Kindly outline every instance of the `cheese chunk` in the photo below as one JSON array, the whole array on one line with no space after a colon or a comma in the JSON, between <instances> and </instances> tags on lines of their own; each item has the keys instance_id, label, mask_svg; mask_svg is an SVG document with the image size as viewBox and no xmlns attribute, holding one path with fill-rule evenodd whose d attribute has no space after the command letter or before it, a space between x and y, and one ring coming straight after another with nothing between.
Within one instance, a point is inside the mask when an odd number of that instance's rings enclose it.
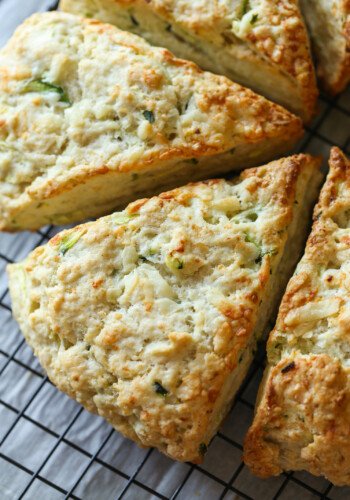
<instances>
[{"instance_id":1,"label":"cheese chunk","mask_svg":"<svg viewBox=\"0 0 350 500\"><path fill-rule=\"evenodd\" d=\"M249 367L257 341L263 333L302 248L309 213L319 181L318 160L306 155L297 155L245 172L233 181L217 180L191 184L149 199L135 201L123 211L58 234L46 245L35 250L24 262L9 266L10 287L14 314L27 340L55 385L92 411L102 416L124 435L145 446L154 446L174 459L199 461L226 413Z\"/></svg>"}]
</instances>

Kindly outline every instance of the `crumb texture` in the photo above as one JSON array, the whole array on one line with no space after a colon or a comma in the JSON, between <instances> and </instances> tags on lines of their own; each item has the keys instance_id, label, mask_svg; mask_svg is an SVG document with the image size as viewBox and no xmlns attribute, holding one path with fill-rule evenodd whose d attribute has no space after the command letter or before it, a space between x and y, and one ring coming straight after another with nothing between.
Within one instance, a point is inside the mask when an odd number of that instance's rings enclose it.
<instances>
[{"instance_id":1,"label":"crumb texture","mask_svg":"<svg viewBox=\"0 0 350 500\"><path fill-rule=\"evenodd\" d=\"M301 6L307 22L310 32L311 38L316 55L318 68L317 69L318 75L325 89L331 93L336 94L344 90L350 80L350 0L301 0Z\"/></svg>"},{"instance_id":2,"label":"crumb texture","mask_svg":"<svg viewBox=\"0 0 350 500\"><path fill-rule=\"evenodd\" d=\"M317 95L317 91L307 32L297 0L282 0L278 2L269 0L222 0L218 1L188 0L130 0L126 2L122 0L61 0L61 7L66 11L98 18L139 34L143 36L155 45L165 46L181 57L192 60L204 68L214 72L224 74L231 79L249 87L290 109L308 120L314 111Z\"/></svg>"},{"instance_id":3,"label":"crumb texture","mask_svg":"<svg viewBox=\"0 0 350 500\"><path fill-rule=\"evenodd\" d=\"M223 77L203 72L194 64L177 59L165 49L153 48L139 37L94 20L85 20L69 14L55 12L34 15L22 25L0 55L0 225L6 229L27 228L36 223L64 223L105 212L105 205L118 204L124 196L135 199L158 183L166 187L173 184L177 174L183 181L209 175L219 170L219 159L224 166L222 170L243 167L243 152L247 163L259 162L259 156L273 155L275 148L298 138L301 132L300 121L288 112ZM265 147L271 140L271 152Z\"/></svg>"},{"instance_id":4,"label":"crumb texture","mask_svg":"<svg viewBox=\"0 0 350 500\"><path fill-rule=\"evenodd\" d=\"M46 245L35 250L24 262L9 267L13 309L26 338L54 383L89 409L103 416L116 428L142 445L154 446L175 459L200 461L203 444L208 444L234 395L233 384L246 373L256 341L257 318L268 297L268 286L284 252L288 230L292 222L297 191L302 195L310 178L317 169L317 162L304 154L246 171L233 181L215 180L190 185L130 204L126 210L58 234Z\"/></svg>"},{"instance_id":5,"label":"crumb texture","mask_svg":"<svg viewBox=\"0 0 350 500\"><path fill-rule=\"evenodd\" d=\"M339 485L350 484L349 466L350 462L350 346L349 342L350 308L350 162L337 148L333 148L330 161L330 171L314 213L314 225L303 256L288 287L281 305L276 325L270 336L268 344L268 366L261 392L261 400L257 407L256 417L246 439L245 459L256 473L265 477L286 470L296 470L305 469L316 475L323 474L334 483Z\"/></svg>"}]
</instances>

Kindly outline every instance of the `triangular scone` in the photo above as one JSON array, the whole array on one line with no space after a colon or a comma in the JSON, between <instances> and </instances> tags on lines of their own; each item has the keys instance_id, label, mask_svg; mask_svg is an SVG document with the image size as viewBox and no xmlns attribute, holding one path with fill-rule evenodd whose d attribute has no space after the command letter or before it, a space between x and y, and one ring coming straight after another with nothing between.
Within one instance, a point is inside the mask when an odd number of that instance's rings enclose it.
<instances>
[{"instance_id":1,"label":"triangular scone","mask_svg":"<svg viewBox=\"0 0 350 500\"><path fill-rule=\"evenodd\" d=\"M350 80L350 0L301 0L301 5L310 33L316 57L318 75L325 89L333 94L338 93L345 89Z\"/></svg>"},{"instance_id":2,"label":"triangular scone","mask_svg":"<svg viewBox=\"0 0 350 500\"><path fill-rule=\"evenodd\" d=\"M212 436L216 431L249 367L257 340L263 333L301 251L309 214L319 180L319 160L305 155L298 155L247 171L231 182L216 180L191 184L149 199L135 201L123 211L61 233L43 247L37 249L22 263L9 266L10 288L14 313L26 338L54 384L84 405L87 409L100 414L125 435L142 445L153 446L177 460L200 461Z\"/></svg>"},{"instance_id":3,"label":"triangular scone","mask_svg":"<svg viewBox=\"0 0 350 500\"><path fill-rule=\"evenodd\" d=\"M290 281L279 311L276 327L272 332L268 344L268 358L269 362L260 391L255 419L245 441L245 461L257 475L264 477L278 474L284 470L298 470L305 469L316 475L324 475L335 484L350 484L350 232L350 163L337 148L331 152L330 171L314 213L314 225L306 247L305 253Z\"/></svg>"},{"instance_id":4,"label":"triangular scone","mask_svg":"<svg viewBox=\"0 0 350 500\"><path fill-rule=\"evenodd\" d=\"M61 9L80 15L92 16L143 36L154 45L163 46L173 51L177 56L194 61L206 70L225 75L231 79L248 87L302 116L304 120L309 120L314 111L317 95L314 71L310 54L308 36L299 8L297 0L244 0L223 1L185 0L74 0L61 0Z\"/></svg>"},{"instance_id":5,"label":"triangular scone","mask_svg":"<svg viewBox=\"0 0 350 500\"><path fill-rule=\"evenodd\" d=\"M203 72L195 64L177 59L165 49L153 48L141 38L108 25L62 13L48 13L33 16L19 28L12 40L0 54L0 228L9 230L37 228L47 223L62 224L104 214L140 196L158 193L163 189L180 185L185 182L202 179L220 173L255 165L290 149L302 133L301 120L278 106L223 77Z\"/></svg>"}]
</instances>

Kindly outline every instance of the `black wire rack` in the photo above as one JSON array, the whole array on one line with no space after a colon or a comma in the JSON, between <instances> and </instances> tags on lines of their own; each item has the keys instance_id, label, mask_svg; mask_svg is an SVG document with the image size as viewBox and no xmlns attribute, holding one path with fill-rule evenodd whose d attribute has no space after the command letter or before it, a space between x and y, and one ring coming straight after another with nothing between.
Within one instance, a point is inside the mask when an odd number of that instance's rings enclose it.
<instances>
[{"instance_id":1,"label":"black wire rack","mask_svg":"<svg viewBox=\"0 0 350 500\"><path fill-rule=\"evenodd\" d=\"M225 422L212 442L203 465L185 464L174 462L154 450L143 450L121 436L99 417L91 415L76 403L55 389L46 376L21 335L17 325L11 316L11 308L5 273L6 265L22 259L34 248L47 242L59 229L50 226L34 233L4 234L0 236L0 490L0 499L93 499L173 499L237 499L241 498L258 500L279 499L287 500L320 498L325 499L350 499L350 488L335 487L323 478L317 478L303 472L285 474L269 480L260 480L254 477L241 461L243 438L252 419L255 399L264 364L264 349L260 350ZM296 150L324 155L325 170L330 147L336 144L349 154L350 150L350 89L333 101L323 95L319 102L319 113Z\"/></svg>"}]
</instances>

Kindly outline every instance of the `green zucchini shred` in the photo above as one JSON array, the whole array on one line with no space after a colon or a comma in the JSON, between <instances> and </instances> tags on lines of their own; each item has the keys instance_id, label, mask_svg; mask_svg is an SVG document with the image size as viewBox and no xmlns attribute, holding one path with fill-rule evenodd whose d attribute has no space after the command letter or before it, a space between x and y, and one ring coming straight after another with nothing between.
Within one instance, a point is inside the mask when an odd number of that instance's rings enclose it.
<instances>
[{"instance_id":1,"label":"green zucchini shred","mask_svg":"<svg viewBox=\"0 0 350 500\"><path fill-rule=\"evenodd\" d=\"M242 18L250 9L250 0L242 0L241 7L241 13L240 17Z\"/></svg>"},{"instance_id":2,"label":"green zucchini shred","mask_svg":"<svg viewBox=\"0 0 350 500\"><path fill-rule=\"evenodd\" d=\"M130 214L123 212L118 212L120 213L115 213L112 217L112 221L118 225L122 225L126 224L131 220L139 215L140 214Z\"/></svg>"},{"instance_id":3,"label":"green zucchini shred","mask_svg":"<svg viewBox=\"0 0 350 500\"><path fill-rule=\"evenodd\" d=\"M179 270L183 269L184 265L183 261L179 259L168 255L165 259L165 263L169 270L173 272L177 270Z\"/></svg>"},{"instance_id":4,"label":"green zucchini shred","mask_svg":"<svg viewBox=\"0 0 350 500\"><path fill-rule=\"evenodd\" d=\"M77 231L69 233L62 237L62 238L59 245L59 253L64 256L71 248L73 248L86 231L85 229L82 229Z\"/></svg>"},{"instance_id":5,"label":"green zucchini shred","mask_svg":"<svg viewBox=\"0 0 350 500\"><path fill-rule=\"evenodd\" d=\"M247 242L253 244L257 249L261 251L261 245L252 237L247 233L245 233L245 242Z\"/></svg>"},{"instance_id":6,"label":"green zucchini shred","mask_svg":"<svg viewBox=\"0 0 350 500\"><path fill-rule=\"evenodd\" d=\"M256 13L252 15L250 22L251 25L253 25L258 21L259 15Z\"/></svg>"},{"instance_id":7,"label":"green zucchini shred","mask_svg":"<svg viewBox=\"0 0 350 500\"><path fill-rule=\"evenodd\" d=\"M60 97L59 101L63 103L70 104L71 103L67 94L63 88L59 86L45 81L40 79L34 79L30 81L23 87L22 92L24 93L39 92L37 93L46 92L56 92Z\"/></svg>"}]
</instances>

